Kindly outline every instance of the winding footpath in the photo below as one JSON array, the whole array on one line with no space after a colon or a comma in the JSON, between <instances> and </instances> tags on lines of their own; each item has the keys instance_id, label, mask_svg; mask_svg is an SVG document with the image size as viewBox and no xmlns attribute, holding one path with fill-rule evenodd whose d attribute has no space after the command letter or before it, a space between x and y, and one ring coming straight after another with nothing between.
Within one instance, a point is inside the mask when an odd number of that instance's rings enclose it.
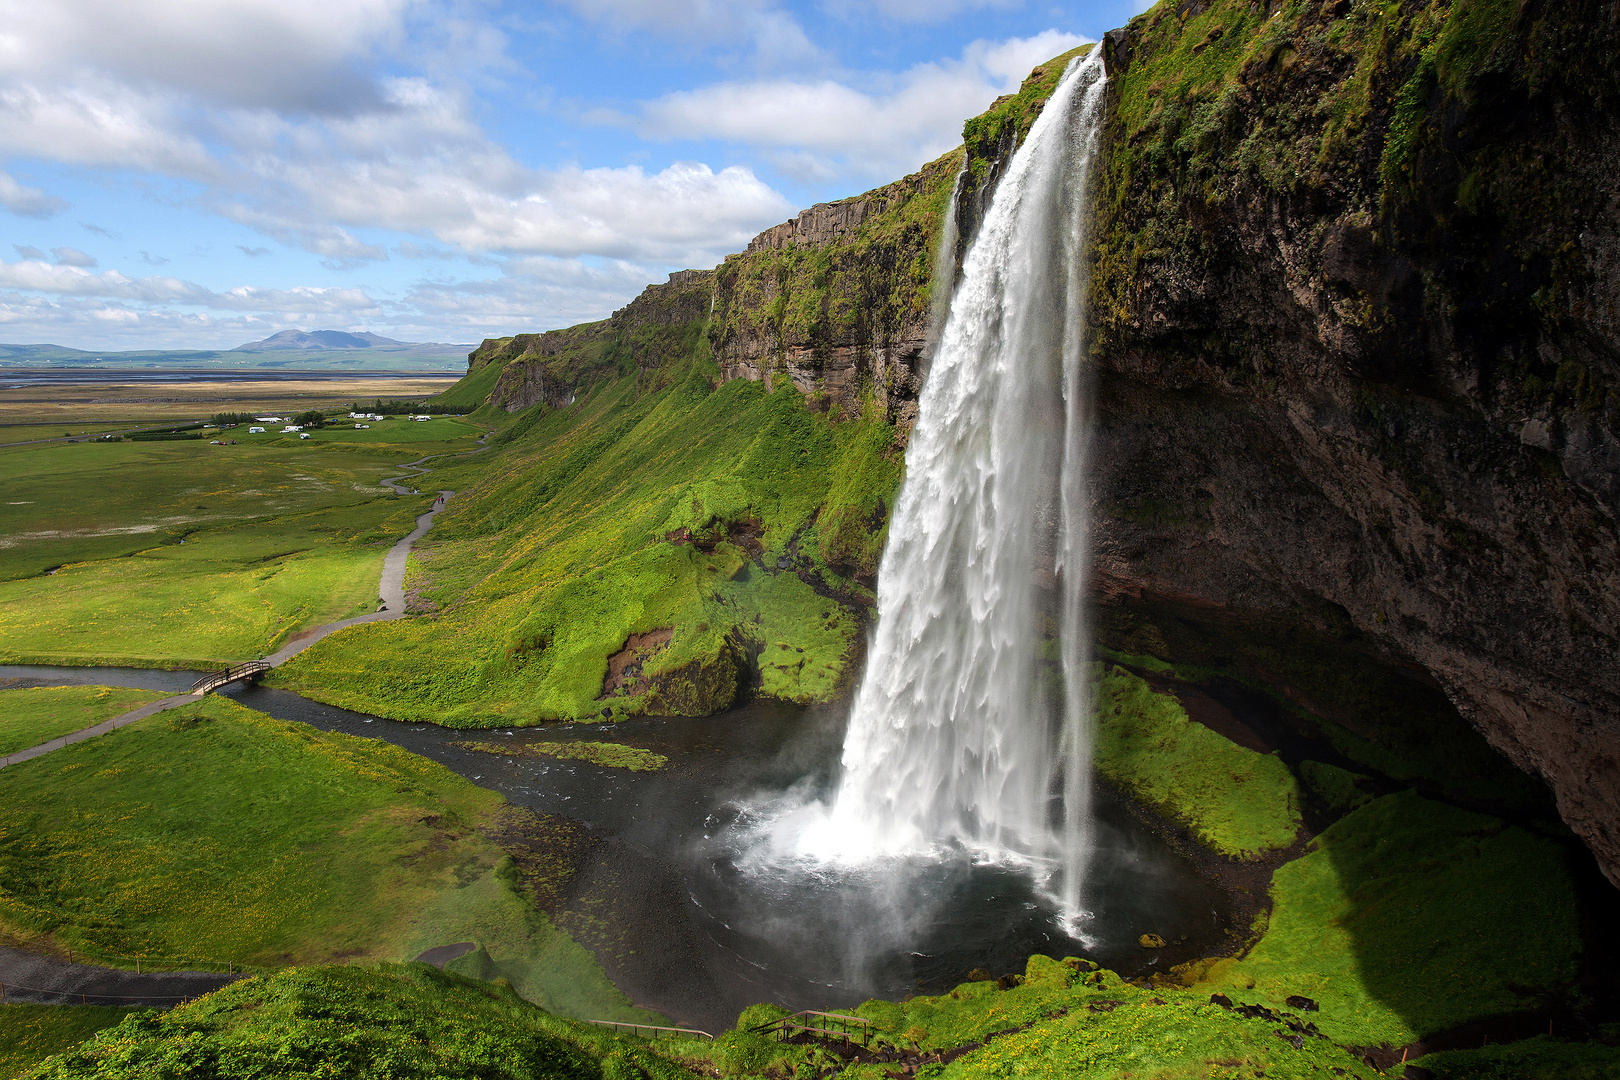
<instances>
[{"instance_id":1,"label":"winding footpath","mask_svg":"<svg viewBox=\"0 0 1620 1080\"><path fill-rule=\"evenodd\" d=\"M211 992L245 975L187 971L143 973L91 965L0 947L0 1002L21 1001L62 1004L171 1006ZM266 659L274 667L335 631L360 624L401 618L405 613L404 579L411 547L431 528L433 518L456 492L441 488L433 508L417 517L415 530L394 544L385 557L379 589L381 605L376 612L304 631ZM0 759L0 769L123 727L160 712L198 701L202 694L183 694L157 701L98 724ZM432 471L421 463L446 455L430 455L402 466L413 471L380 481L400 496L413 493L399 482ZM479 442L486 444L460 457L487 449L488 432Z\"/></svg>"},{"instance_id":2,"label":"winding footpath","mask_svg":"<svg viewBox=\"0 0 1620 1080\"><path fill-rule=\"evenodd\" d=\"M409 556L414 544L431 528L433 519L457 492L440 488L434 507L417 517L415 530L394 544L385 557L379 587L380 606L376 612L324 625L295 635L277 651L264 658L273 668L332 633L352 626L401 618L406 612L404 580ZM26 761L72 744L110 732L166 710L194 703L203 695L199 693L187 693L157 701L91 726L0 758L0 768ZM398 483L432 471L423 462L446 456L464 457L487 450L488 432L479 441L484 444L474 450L454 455L430 455L400 466L414 471L385 479L379 483L400 495L412 494L412 489Z\"/></svg>"}]
</instances>

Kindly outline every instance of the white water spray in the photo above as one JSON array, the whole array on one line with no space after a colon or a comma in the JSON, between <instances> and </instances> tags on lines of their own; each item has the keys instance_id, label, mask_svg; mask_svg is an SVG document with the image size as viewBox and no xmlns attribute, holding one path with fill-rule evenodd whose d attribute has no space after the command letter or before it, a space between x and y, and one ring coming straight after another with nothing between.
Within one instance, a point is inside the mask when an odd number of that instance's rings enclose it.
<instances>
[{"instance_id":1,"label":"white water spray","mask_svg":"<svg viewBox=\"0 0 1620 1080\"><path fill-rule=\"evenodd\" d=\"M1087 194L1100 131L1105 82L1099 47L1069 69L1009 165L964 264L923 395L879 577L877 628L844 743L842 781L833 807L816 821L799 821L798 853L839 863L965 848L984 858L1027 860L1051 868L1063 914L1071 922L1080 914L1082 878L1090 846L1090 706L1085 668L1091 643L1081 601L1087 561L1088 381L1084 373L1085 248L1091 211ZM1062 687L1041 661L1050 626L1057 630ZM1040 586L1054 570L1061 576L1055 606Z\"/></svg>"}]
</instances>

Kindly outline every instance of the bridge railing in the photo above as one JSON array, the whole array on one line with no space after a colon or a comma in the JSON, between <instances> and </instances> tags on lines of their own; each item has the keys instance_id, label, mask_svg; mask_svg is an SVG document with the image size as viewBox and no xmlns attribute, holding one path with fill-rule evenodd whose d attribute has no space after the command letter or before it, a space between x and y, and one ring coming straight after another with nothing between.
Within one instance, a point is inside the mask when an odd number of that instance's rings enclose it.
<instances>
[{"instance_id":1,"label":"bridge railing","mask_svg":"<svg viewBox=\"0 0 1620 1080\"><path fill-rule=\"evenodd\" d=\"M641 1031L652 1032L655 1036L659 1033L667 1033L701 1037L713 1041L715 1037L709 1033L695 1029L650 1025L615 1021L590 1019L581 1022L602 1026L612 1027L615 1031L629 1030L631 1034L641 1037Z\"/></svg>"},{"instance_id":2,"label":"bridge railing","mask_svg":"<svg viewBox=\"0 0 1620 1080\"><path fill-rule=\"evenodd\" d=\"M871 1035L872 1021L863 1017L806 1010L802 1010L766 1024L755 1027L751 1031L761 1034L770 1033L791 1038L795 1034L803 1033L816 1037L843 1041L846 1045L854 1038L867 1046Z\"/></svg>"},{"instance_id":3,"label":"bridge railing","mask_svg":"<svg viewBox=\"0 0 1620 1080\"><path fill-rule=\"evenodd\" d=\"M205 675L193 683L190 692L194 694L204 693L228 683L249 677L270 669L271 665L264 660L249 662Z\"/></svg>"}]
</instances>

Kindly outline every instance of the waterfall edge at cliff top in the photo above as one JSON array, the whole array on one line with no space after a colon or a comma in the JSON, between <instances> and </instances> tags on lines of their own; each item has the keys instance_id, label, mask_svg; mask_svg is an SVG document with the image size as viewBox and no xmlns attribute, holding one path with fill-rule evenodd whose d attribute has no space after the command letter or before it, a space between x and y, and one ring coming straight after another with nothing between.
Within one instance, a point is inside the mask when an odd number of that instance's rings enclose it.
<instances>
[{"instance_id":1,"label":"waterfall edge at cliff top","mask_svg":"<svg viewBox=\"0 0 1620 1080\"><path fill-rule=\"evenodd\" d=\"M1040 868L1070 917L1077 914L1089 835L1090 705L1084 698L1090 643L1079 600L1086 559L1087 381L1084 376L1084 251L1091 212L1087 197L1103 114L1105 83L1100 48L1071 65L1007 168L963 264L923 394L879 576L877 625L844 743L841 780L832 804L802 803L767 812L771 840L762 856L848 866L885 858L931 858L953 851Z\"/></svg>"}]
</instances>

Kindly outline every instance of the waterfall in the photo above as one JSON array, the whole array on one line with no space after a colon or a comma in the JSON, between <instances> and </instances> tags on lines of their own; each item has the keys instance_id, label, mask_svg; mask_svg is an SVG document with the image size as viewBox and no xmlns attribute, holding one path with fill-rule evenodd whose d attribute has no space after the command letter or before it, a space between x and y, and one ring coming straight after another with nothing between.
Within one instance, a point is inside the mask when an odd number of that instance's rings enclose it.
<instances>
[{"instance_id":1,"label":"waterfall","mask_svg":"<svg viewBox=\"0 0 1620 1080\"><path fill-rule=\"evenodd\" d=\"M1091 644L1082 604L1088 540L1087 476L1089 400L1083 340L1090 171L1099 139L1105 86L1100 47L1072 63L1009 165L962 266L923 394L879 576L877 622L864 676L853 705L842 756L843 776L830 812L800 837L801 853L842 862L963 848L991 858L1021 858L1047 868L1066 918L1077 917L1090 838L1090 711L1086 668Z\"/></svg>"}]
</instances>

